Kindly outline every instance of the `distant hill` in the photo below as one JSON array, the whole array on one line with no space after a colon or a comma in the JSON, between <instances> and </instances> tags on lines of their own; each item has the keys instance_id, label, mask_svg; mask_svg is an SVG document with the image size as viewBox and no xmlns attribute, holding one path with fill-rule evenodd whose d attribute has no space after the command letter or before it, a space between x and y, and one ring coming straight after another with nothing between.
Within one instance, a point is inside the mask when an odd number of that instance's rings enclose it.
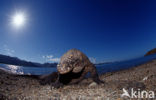
<instances>
[{"instance_id":1,"label":"distant hill","mask_svg":"<svg viewBox=\"0 0 156 100\"><path fill-rule=\"evenodd\" d=\"M147 52L144 56L153 55L151 54L156 54L156 48L153 49Z\"/></svg>"},{"instance_id":2,"label":"distant hill","mask_svg":"<svg viewBox=\"0 0 156 100\"><path fill-rule=\"evenodd\" d=\"M15 65L22 66L28 66L32 67L30 66L35 67L56 67L57 65L57 63L46 63L42 64L34 62L33 62L22 60L16 57L12 57L0 54L0 63L7 64Z\"/></svg>"}]
</instances>

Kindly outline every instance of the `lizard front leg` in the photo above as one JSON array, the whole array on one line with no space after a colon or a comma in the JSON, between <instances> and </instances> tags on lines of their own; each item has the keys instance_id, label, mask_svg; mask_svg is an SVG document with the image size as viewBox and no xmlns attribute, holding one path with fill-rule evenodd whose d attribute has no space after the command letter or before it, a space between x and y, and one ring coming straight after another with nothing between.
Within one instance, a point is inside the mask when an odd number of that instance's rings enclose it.
<instances>
[{"instance_id":1,"label":"lizard front leg","mask_svg":"<svg viewBox=\"0 0 156 100\"><path fill-rule=\"evenodd\" d=\"M91 78L94 79L92 80L98 84L103 83L105 83L103 81L99 79L99 76L97 72L96 67L92 64L90 64L87 68L87 69L91 74Z\"/></svg>"}]
</instances>

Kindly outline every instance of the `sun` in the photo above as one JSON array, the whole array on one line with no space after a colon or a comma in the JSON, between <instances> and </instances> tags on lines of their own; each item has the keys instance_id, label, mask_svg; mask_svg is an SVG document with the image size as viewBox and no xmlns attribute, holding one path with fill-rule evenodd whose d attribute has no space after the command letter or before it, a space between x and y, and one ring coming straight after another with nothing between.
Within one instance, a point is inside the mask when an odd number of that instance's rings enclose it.
<instances>
[{"instance_id":1,"label":"sun","mask_svg":"<svg viewBox=\"0 0 156 100\"><path fill-rule=\"evenodd\" d=\"M26 21L26 17L24 13L22 12L16 12L12 17L11 21L13 26L17 28L19 28L25 25Z\"/></svg>"}]
</instances>

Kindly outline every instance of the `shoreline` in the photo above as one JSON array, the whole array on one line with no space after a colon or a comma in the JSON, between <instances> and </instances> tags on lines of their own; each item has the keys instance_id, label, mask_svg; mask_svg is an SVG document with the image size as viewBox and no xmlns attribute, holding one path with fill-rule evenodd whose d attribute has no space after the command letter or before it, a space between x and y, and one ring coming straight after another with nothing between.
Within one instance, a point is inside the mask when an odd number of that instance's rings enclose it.
<instances>
[{"instance_id":1,"label":"shoreline","mask_svg":"<svg viewBox=\"0 0 156 100\"><path fill-rule=\"evenodd\" d=\"M120 71L110 72L100 75L100 79L106 82L105 83L105 84L98 85L93 82L90 78L86 79L85 79L80 83L77 85L68 85L58 89L50 89L50 85L46 85L44 86L40 85L37 79L25 77L16 76L16 75L9 74L1 70L0 71L0 98L3 100L21 100L19 99L32 100L36 99L39 100L46 100L53 99L60 100L64 99L66 100L85 99L89 99L93 100L95 99L99 100L104 99L117 100L124 100L124 99L128 100L131 99L127 97L121 98L121 94L123 93L122 89L124 88L128 90L132 88L136 89L145 90L151 90L155 92L156 94L156 84L155 86L156 80L156 60L152 60L144 64L127 69L121 70Z\"/></svg>"}]
</instances>

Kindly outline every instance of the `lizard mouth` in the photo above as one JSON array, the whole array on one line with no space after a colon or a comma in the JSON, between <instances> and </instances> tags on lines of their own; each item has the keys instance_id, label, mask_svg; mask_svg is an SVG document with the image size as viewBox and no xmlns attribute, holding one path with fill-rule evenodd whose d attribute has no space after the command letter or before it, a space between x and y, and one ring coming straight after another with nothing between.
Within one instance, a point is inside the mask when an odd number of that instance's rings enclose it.
<instances>
[{"instance_id":1,"label":"lizard mouth","mask_svg":"<svg viewBox=\"0 0 156 100\"><path fill-rule=\"evenodd\" d=\"M59 65L58 64L57 69L60 74L65 74L71 71L73 69L69 67L63 67Z\"/></svg>"}]
</instances>

